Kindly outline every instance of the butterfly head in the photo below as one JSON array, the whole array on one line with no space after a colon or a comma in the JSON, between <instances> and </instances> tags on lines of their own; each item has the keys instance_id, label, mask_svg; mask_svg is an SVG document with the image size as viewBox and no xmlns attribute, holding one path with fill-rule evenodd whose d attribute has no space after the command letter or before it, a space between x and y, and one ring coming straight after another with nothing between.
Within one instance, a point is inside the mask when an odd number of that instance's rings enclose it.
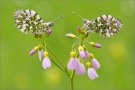
<instances>
[{"instance_id":1,"label":"butterfly head","mask_svg":"<svg viewBox=\"0 0 135 90\"><path fill-rule=\"evenodd\" d=\"M49 22L48 25L49 27L53 27L54 25L54 23L53 22Z\"/></svg>"},{"instance_id":2,"label":"butterfly head","mask_svg":"<svg viewBox=\"0 0 135 90\"><path fill-rule=\"evenodd\" d=\"M87 23L87 19L82 19L82 23L85 24Z\"/></svg>"}]
</instances>

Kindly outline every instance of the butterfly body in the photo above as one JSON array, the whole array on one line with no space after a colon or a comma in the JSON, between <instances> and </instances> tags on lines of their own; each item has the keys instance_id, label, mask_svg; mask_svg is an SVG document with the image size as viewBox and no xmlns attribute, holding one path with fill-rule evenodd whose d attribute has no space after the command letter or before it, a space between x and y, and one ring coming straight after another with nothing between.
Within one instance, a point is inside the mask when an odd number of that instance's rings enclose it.
<instances>
[{"instance_id":1,"label":"butterfly body","mask_svg":"<svg viewBox=\"0 0 135 90\"><path fill-rule=\"evenodd\" d=\"M97 18L90 21L91 20L83 19L82 22L85 29L98 34L102 36L109 37L116 35L120 30L122 27L122 22L120 20L115 18L110 15L103 15L99 17L97 17Z\"/></svg>"},{"instance_id":2,"label":"butterfly body","mask_svg":"<svg viewBox=\"0 0 135 90\"><path fill-rule=\"evenodd\" d=\"M31 34L35 32L41 34L43 34L47 32L47 31L51 29L52 26L53 28L54 23L52 22L47 22L47 23L43 21L43 19L33 10L21 10L23 9L15 11L14 15L14 19L15 23L20 31L26 34Z\"/></svg>"}]
</instances>

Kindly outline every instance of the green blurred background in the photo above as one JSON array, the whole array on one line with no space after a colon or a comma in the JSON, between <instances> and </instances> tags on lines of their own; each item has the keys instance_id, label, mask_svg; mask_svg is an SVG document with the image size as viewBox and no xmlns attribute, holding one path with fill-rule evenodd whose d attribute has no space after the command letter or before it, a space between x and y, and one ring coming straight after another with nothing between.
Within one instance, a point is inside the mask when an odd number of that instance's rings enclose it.
<instances>
[{"instance_id":1,"label":"green blurred background","mask_svg":"<svg viewBox=\"0 0 135 90\"><path fill-rule=\"evenodd\" d=\"M86 44L90 52L94 54L96 58L101 64L101 68L97 70L99 77L94 80L89 79L87 73L82 76L75 74L74 82L74 86L76 90L119 90L133 90L135 85L134 80L135 75L134 70L134 63L135 65L134 58L135 55L134 50L134 25L135 25L134 21L135 17L134 6L134 1L106 1L102 0L102 1L87 0L83 1L79 0L79 1L75 0L71 1L66 0L52 1L47 0L43 1L43 0L32 1L7 0L9 1L4 0L0 2L1 9L0 11L1 17L0 22L1 20L0 27L1 33L0 44L1 48L0 58L1 60L0 69L0 81L1 87L0 85L1 90L5 90L16 89L18 90L23 89L35 89L37 90L42 89L46 90L50 89L57 90L70 90L70 82L68 78L65 73L60 70L53 64L51 68L47 70L44 70L41 65L42 64L39 60L37 54L30 56L29 53L33 47L39 44L39 40L34 38L34 36L21 33L15 25L13 15L14 12L19 9L27 9L34 10L47 22L51 21L57 17L61 15L65 15L65 18L55 21L55 25L52 29L53 31L50 37L46 39L47 45L60 57L66 66L70 58L68 53L70 53L72 44L78 40L74 39L69 39L65 37L65 34L70 32L77 35L77 27L82 25L81 18L71 13L74 11L86 18L90 20L95 18L104 14L109 14L121 20L123 24L123 27L119 33L115 36L108 38L100 36L92 32L86 40L98 42L102 45L102 49L96 49ZM49 52L49 57L56 60L53 56Z\"/></svg>"}]
</instances>

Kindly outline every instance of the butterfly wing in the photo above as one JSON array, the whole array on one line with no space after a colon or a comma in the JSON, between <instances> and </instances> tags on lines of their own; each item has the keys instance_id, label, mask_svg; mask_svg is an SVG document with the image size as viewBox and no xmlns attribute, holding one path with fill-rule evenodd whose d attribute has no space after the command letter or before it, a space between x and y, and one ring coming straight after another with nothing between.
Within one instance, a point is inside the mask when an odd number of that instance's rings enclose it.
<instances>
[{"instance_id":1,"label":"butterfly wing","mask_svg":"<svg viewBox=\"0 0 135 90\"><path fill-rule=\"evenodd\" d=\"M19 10L15 11L14 15L14 19L15 23L20 31L26 34L30 34L35 32L40 33L45 33L46 29L47 31L47 26L45 22L43 20L35 11L31 10Z\"/></svg>"},{"instance_id":2,"label":"butterfly wing","mask_svg":"<svg viewBox=\"0 0 135 90\"><path fill-rule=\"evenodd\" d=\"M118 19L115 18L110 15L103 15L99 17L98 17L95 19L91 21L87 20L86 21L84 24L84 26L87 30L91 30L90 31L98 34L102 36L109 37L116 35L120 30L122 27L122 22Z\"/></svg>"}]
</instances>

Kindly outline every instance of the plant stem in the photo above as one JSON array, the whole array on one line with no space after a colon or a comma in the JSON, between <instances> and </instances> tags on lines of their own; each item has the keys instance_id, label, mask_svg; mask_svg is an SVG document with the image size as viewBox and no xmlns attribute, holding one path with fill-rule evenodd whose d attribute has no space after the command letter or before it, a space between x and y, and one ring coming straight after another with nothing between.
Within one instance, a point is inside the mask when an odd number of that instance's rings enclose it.
<instances>
[{"instance_id":1,"label":"plant stem","mask_svg":"<svg viewBox=\"0 0 135 90\"><path fill-rule=\"evenodd\" d=\"M55 53L47 46L45 47L55 56L63 67L64 68L66 68L64 65Z\"/></svg>"},{"instance_id":2,"label":"plant stem","mask_svg":"<svg viewBox=\"0 0 135 90\"><path fill-rule=\"evenodd\" d=\"M72 73L72 75L70 79L70 84L71 90L74 90L73 80L75 72L75 69Z\"/></svg>"},{"instance_id":3,"label":"plant stem","mask_svg":"<svg viewBox=\"0 0 135 90\"><path fill-rule=\"evenodd\" d=\"M74 90L73 85L73 79L70 78L70 84L71 90Z\"/></svg>"},{"instance_id":4,"label":"plant stem","mask_svg":"<svg viewBox=\"0 0 135 90\"><path fill-rule=\"evenodd\" d=\"M74 50L74 46L78 44L76 43L75 42L72 46L72 52Z\"/></svg>"},{"instance_id":5,"label":"plant stem","mask_svg":"<svg viewBox=\"0 0 135 90\"><path fill-rule=\"evenodd\" d=\"M82 46L83 37L81 35L80 45Z\"/></svg>"},{"instance_id":6,"label":"plant stem","mask_svg":"<svg viewBox=\"0 0 135 90\"><path fill-rule=\"evenodd\" d=\"M47 46L46 47L57 59L60 63L64 69L65 72L69 77L70 75L63 63L61 61L55 53Z\"/></svg>"},{"instance_id":7,"label":"plant stem","mask_svg":"<svg viewBox=\"0 0 135 90\"><path fill-rule=\"evenodd\" d=\"M43 42L42 38L40 38L42 44L55 56L58 60L64 69L64 72L68 75L66 76L70 77L70 75L68 71L67 70L67 69L58 57L47 45ZM59 68L62 70L62 68L60 66ZM55 64L57 63L53 63ZM57 66L58 65L56 65L56 66Z\"/></svg>"},{"instance_id":8,"label":"plant stem","mask_svg":"<svg viewBox=\"0 0 135 90\"><path fill-rule=\"evenodd\" d=\"M65 72L66 71L62 68L51 59L51 60L55 65L67 74L67 76L71 76L66 72Z\"/></svg>"}]
</instances>

